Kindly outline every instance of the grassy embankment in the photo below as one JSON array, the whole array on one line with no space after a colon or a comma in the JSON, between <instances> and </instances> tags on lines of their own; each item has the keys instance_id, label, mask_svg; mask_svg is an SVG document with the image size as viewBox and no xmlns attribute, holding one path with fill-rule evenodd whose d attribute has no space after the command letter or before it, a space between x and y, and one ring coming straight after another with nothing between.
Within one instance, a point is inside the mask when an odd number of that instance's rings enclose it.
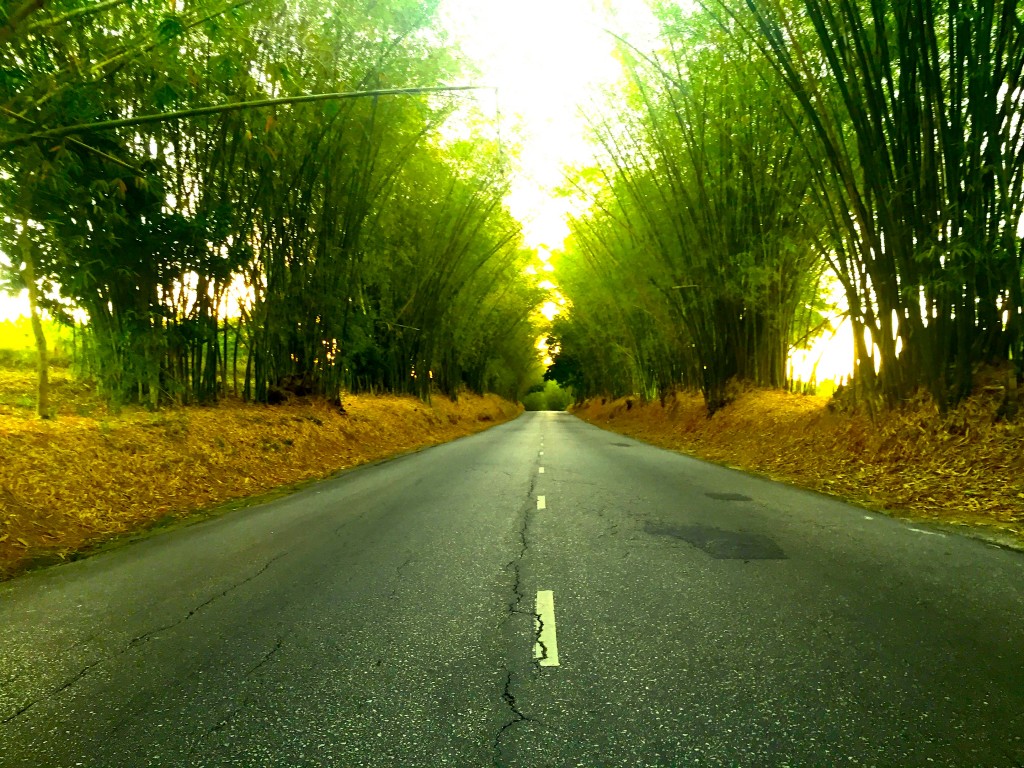
<instances>
[{"instance_id":1,"label":"grassy embankment","mask_svg":"<svg viewBox=\"0 0 1024 768\"><path fill-rule=\"evenodd\" d=\"M925 399L880 417L874 424L865 414L833 412L825 398L770 391L748 391L710 420L699 395L678 394L663 406L658 402L642 404L634 397L605 402L592 400L574 409L576 415L594 424L658 445L833 495L904 518L966 528L989 539L1015 547L1024 547L1024 417L1013 424L996 418L1002 392L983 390L943 417Z\"/></svg>"},{"instance_id":2,"label":"grassy embankment","mask_svg":"<svg viewBox=\"0 0 1024 768\"><path fill-rule=\"evenodd\" d=\"M51 401L57 407L57 417L49 422L33 419L34 376L29 368L0 368L0 580L34 565L60 562L124 536L211 515L227 502L286 491L299 484L329 476L343 469L471 434L516 416L522 408L497 397L463 396L457 404L438 396L430 406L413 398L389 396L348 396L344 402L346 413L321 402L297 401L277 406L259 406L228 400L214 407L173 409L154 413L138 408L126 408L113 415L88 387L74 380L65 369L53 368Z\"/></svg>"}]
</instances>

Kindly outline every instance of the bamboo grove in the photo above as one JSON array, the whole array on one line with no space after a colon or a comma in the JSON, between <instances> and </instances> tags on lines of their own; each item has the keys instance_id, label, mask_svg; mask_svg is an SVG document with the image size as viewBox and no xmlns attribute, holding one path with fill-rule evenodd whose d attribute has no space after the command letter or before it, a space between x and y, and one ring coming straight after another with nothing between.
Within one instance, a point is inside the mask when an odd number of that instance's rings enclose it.
<instances>
[{"instance_id":1,"label":"bamboo grove","mask_svg":"<svg viewBox=\"0 0 1024 768\"><path fill-rule=\"evenodd\" d=\"M1022 372L1022 294L1024 187L1024 21L1015 0L709 0L692 13L671 2L655 3L661 40L656 50L640 50L622 41L626 102L616 93L613 108L594 109L593 132L602 152L597 167L578 171L574 190L590 201L589 211L577 218L558 273L573 312L555 324L556 362L549 375L574 386L578 396L638 392L651 397L678 387L701 388L711 414L728 401L730 381L745 380L770 387L785 383L785 356L821 328L823 274L838 282L855 332L853 393L869 405L897 405L924 387L943 410L969 394L978 369L994 366L1007 372L1008 397Z\"/></svg>"},{"instance_id":2,"label":"bamboo grove","mask_svg":"<svg viewBox=\"0 0 1024 768\"><path fill-rule=\"evenodd\" d=\"M518 226L503 205L508 165L479 93L443 87L459 80L463 65L438 24L436 2L397 0L338 4L327 0L179 0L169 3L119 0L28 2L4 2L5 23L0 29L0 248L13 262L5 277L13 287L28 286L33 303L71 324L73 307L87 313L81 364L113 402L205 402L229 392L268 402L295 391L337 398L342 390L456 394L461 386L516 396L524 372L537 364L529 313L539 297L521 278L528 257ZM478 139L455 141L439 132L460 105L480 98ZM303 100L300 96L355 93L363 97Z\"/></svg>"}]
</instances>

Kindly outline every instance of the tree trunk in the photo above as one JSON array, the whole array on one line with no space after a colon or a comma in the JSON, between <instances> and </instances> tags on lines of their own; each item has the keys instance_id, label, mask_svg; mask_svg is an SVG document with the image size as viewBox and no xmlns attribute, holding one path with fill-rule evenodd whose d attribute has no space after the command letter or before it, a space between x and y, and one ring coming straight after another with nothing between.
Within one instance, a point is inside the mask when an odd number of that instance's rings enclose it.
<instances>
[{"instance_id":1,"label":"tree trunk","mask_svg":"<svg viewBox=\"0 0 1024 768\"><path fill-rule=\"evenodd\" d=\"M37 395L36 412L39 418L46 419L50 418L48 368L48 352L47 343L42 324L38 300L38 292L32 246L27 230L27 226L23 224L23 230L21 236L21 247L23 264L21 275L26 286L29 300L31 325L35 339L37 351Z\"/></svg>"}]
</instances>

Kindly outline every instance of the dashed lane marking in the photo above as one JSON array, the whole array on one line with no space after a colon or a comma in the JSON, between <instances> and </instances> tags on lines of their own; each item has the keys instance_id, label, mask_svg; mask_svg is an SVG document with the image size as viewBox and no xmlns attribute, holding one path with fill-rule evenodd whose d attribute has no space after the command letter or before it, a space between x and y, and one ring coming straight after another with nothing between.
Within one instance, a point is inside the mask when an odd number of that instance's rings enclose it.
<instances>
[{"instance_id":1,"label":"dashed lane marking","mask_svg":"<svg viewBox=\"0 0 1024 768\"><path fill-rule=\"evenodd\" d=\"M542 510L546 509L546 497L540 494L537 498L537 509Z\"/></svg>"},{"instance_id":2,"label":"dashed lane marking","mask_svg":"<svg viewBox=\"0 0 1024 768\"><path fill-rule=\"evenodd\" d=\"M538 660L539 666L559 666L553 594L552 590L543 590L537 592L536 607L536 613L540 620L535 619L535 628L538 632L538 640L535 644L534 651L534 658Z\"/></svg>"},{"instance_id":3,"label":"dashed lane marking","mask_svg":"<svg viewBox=\"0 0 1024 768\"><path fill-rule=\"evenodd\" d=\"M545 473L545 469L542 465L542 467L539 467L539 474L543 474Z\"/></svg>"}]
</instances>

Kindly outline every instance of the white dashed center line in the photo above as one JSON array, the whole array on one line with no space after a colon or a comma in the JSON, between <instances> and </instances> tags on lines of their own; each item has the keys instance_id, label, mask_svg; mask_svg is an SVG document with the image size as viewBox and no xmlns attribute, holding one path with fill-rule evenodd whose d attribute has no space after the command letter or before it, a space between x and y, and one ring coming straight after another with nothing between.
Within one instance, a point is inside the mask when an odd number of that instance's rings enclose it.
<instances>
[{"instance_id":1,"label":"white dashed center line","mask_svg":"<svg viewBox=\"0 0 1024 768\"><path fill-rule=\"evenodd\" d=\"M936 532L919 529L911 527L910 526L909 530L915 532L927 535L937 536L944 537L944 534Z\"/></svg>"},{"instance_id":2,"label":"white dashed center line","mask_svg":"<svg viewBox=\"0 0 1024 768\"><path fill-rule=\"evenodd\" d=\"M538 640L535 644L534 655L540 666L559 666L556 632L553 591L544 590L537 593L536 610L539 620L535 619L535 627L538 631Z\"/></svg>"},{"instance_id":3,"label":"white dashed center line","mask_svg":"<svg viewBox=\"0 0 1024 768\"><path fill-rule=\"evenodd\" d=\"M542 510L546 509L546 497L540 494L537 498L537 509Z\"/></svg>"},{"instance_id":4,"label":"white dashed center line","mask_svg":"<svg viewBox=\"0 0 1024 768\"><path fill-rule=\"evenodd\" d=\"M545 468L543 467L539 467L539 474L544 474L545 472Z\"/></svg>"}]
</instances>

